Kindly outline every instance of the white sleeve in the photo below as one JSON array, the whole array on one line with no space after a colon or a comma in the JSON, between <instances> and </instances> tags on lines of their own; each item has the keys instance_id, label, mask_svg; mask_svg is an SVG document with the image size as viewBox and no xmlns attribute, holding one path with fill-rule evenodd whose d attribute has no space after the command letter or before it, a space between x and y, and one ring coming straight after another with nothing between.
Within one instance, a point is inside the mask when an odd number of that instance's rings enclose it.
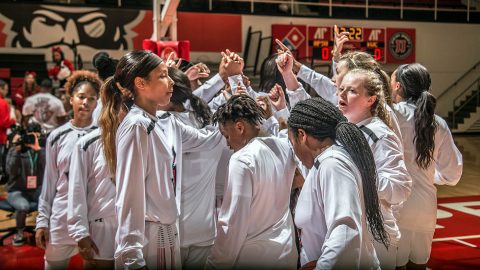
<instances>
[{"instance_id":1,"label":"white sleeve","mask_svg":"<svg viewBox=\"0 0 480 270\"><path fill-rule=\"evenodd\" d=\"M88 171L89 171L92 165L86 164L89 162L87 152L83 151L81 143L77 143L74 148L72 153L69 170L68 204L67 211L68 234L77 242L86 237L90 236L89 231L88 215L87 194Z\"/></svg>"},{"instance_id":2,"label":"white sleeve","mask_svg":"<svg viewBox=\"0 0 480 270\"><path fill-rule=\"evenodd\" d=\"M212 126L208 126L201 129L197 129L184 124L176 119L175 120L181 132L182 148L182 152L200 152L212 150L224 142L223 136L217 128L212 128Z\"/></svg>"},{"instance_id":3,"label":"white sleeve","mask_svg":"<svg viewBox=\"0 0 480 270\"><path fill-rule=\"evenodd\" d=\"M286 89L286 92L289 98L290 105L290 109L291 107L293 109L296 104L300 101L305 100L311 98L311 97L306 91L300 82L299 85L297 89L295 90Z\"/></svg>"},{"instance_id":4,"label":"white sleeve","mask_svg":"<svg viewBox=\"0 0 480 270\"><path fill-rule=\"evenodd\" d=\"M238 75L229 76L228 78L228 82L229 82L231 88L232 94L235 94L237 90L238 86L238 84L239 82L241 87L246 89L245 84L244 86L242 75L238 74Z\"/></svg>"},{"instance_id":5,"label":"white sleeve","mask_svg":"<svg viewBox=\"0 0 480 270\"><path fill-rule=\"evenodd\" d=\"M118 226L116 238L117 242L117 246L115 258L119 258L124 265L124 269L136 269L146 266L142 251L145 241L145 215L146 211L145 188L148 154L149 141L147 131L141 126L135 125L124 132L125 134L119 138L117 145L116 191L117 192L115 205L117 214Z\"/></svg>"},{"instance_id":6,"label":"white sleeve","mask_svg":"<svg viewBox=\"0 0 480 270\"><path fill-rule=\"evenodd\" d=\"M297 77L301 79L310 85L316 92L319 96L330 102L335 105L338 103L338 98L336 95L336 88L334 84L331 79L309 68L304 65L302 65L297 75Z\"/></svg>"},{"instance_id":7,"label":"white sleeve","mask_svg":"<svg viewBox=\"0 0 480 270\"><path fill-rule=\"evenodd\" d=\"M324 198L317 203L323 206L327 231L324 243L322 247L322 253L316 264L316 269L333 269L337 268L342 269L342 264L355 265L360 265L359 259L361 256L361 231L363 211L361 197L359 193L362 189L357 185L355 177L350 168L343 163L328 157L322 163L318 174L319 188L315 191L317 198ZM362 241L370 241L367 238Z\"/></svg>"},{"instance_id":8,"label":"white sleeve","mask_svg":"<svg viewBox=\"0 0 480 270\"><path fill-rule=\"evenodd\" d=\"M285 108L275 112L274 115L277 120L281 120L279 119L283 118L283 120L288 120L288 119L290 115L290 110L289 112L288 108Z\"/></svg>"},{"instance_id":9,"label":"white sleeve","mask_svg":"<svg viewBox=\"0 0 480 270\"><path fill-rule=\"evenodd\" d=\"M36 224L36 228L49 228L49 224L52 208L53 202L56 194L57 182L59 178L59 171L57 165L57 144L52 146L51 140L53 139L53 136L49 136L46 143L46 160L44 176L41 193L39 197L38 214Z\"/></svg>"},{"instance_id":10,"label":"white sleeve","mask_svg":"<svg viewBox=\"0 0 480 270\"><path fill-rule=\"evenodd\" d=\"M225 104L227 100L225 98L223 94L222 93L212 99L208 104L209 108L213 111L216 111L221 105Z\"/></svg>"},{"instance_id":11,"label":"white sleeve","mask_svg":"<svg viewBox=\"0 0 480 270\"><path fill-rule=\"evenodd\" d=\"M220 75L217 73L217 74L193 91L193 94L208 103L208 102L212 100L215 96L222 88L225 84L222 79Z\"/></svg>"},{"instance_id":12,"label":"white sleeve","mask_svg":"<svg viewBox=\"0 0 480 270\"><path fill-rule=\"evenodd\" d=\"M224 197L218 219L217 226L217 236L210 255L207 260L205 269L232 269L240 251L247 237L248 227L253 191L253 174L248 165L235 159L230 159L228 180L226 184Z\"/></svg>"},{"instance_id":13,"label":"white sleeve","mask_svg":"<svg viewBox=\"0 0 480 270\"><path fill-rule=\"evenodd\" d=\"M463 169L463 159L462 155L456 146L453 140L450 130L446 127L444 130L445 133L441 142L435 146L438 147L438 153L437 160L434 160L436 166L434 178L434 183L438 185L449 185L453 186L457 184L461 177Z\"/></svg>"},{"instance_id":14,"label":"white sleeve","mask_svg":"<svg viewBox=\"0 0 480 270\"><path fill-rule=\"evenodd\" d=\"M270 135L277 136L279 132L279 123L277 119L273 116L271 116L271 117L263 121L262 126L263 129Z\"/></svg>"},{"instance_id":15,"label":"white sleeve","mask_svg":"<svg viewBox=\"0 0 480 270\"><path fill-rule=\"evenodd\" d=\"M406 200L410 194L412 186L412 180L406 168L403 153L401 149L401 145L398 139L395 135L391 134L382 138L372 145L372 153L373 153L377 170L378 179L377 188L379 199L386 201L391 205L396 205L400 204Z\"/></svg>"}]
</instances>

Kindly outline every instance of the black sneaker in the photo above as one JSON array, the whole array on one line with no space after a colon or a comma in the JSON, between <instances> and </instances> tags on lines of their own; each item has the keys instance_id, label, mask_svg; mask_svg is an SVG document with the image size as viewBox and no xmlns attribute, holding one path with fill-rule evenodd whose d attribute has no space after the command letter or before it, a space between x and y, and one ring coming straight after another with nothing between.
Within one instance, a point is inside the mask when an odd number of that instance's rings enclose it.
<instances>
[{"instance_id":1,"label":"black sneaker","mask_svg":"<svg viewBox=\"0 0 480 270\"><path fill-rule=\"evenodd\" d=\"M21 246L25 244L25 237L23 235L19 234L15 234L15 235L12 241L12 245L15 246Z\"/></svg>"}]
</instances>

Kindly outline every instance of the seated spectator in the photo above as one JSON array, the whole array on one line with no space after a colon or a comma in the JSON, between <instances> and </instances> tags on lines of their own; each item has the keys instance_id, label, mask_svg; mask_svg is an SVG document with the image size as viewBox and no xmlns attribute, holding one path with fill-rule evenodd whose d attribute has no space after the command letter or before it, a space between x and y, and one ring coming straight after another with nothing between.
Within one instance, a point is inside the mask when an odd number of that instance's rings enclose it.
<instances>
[{"instance_id":1,"label":"seated spectator","mask_svg":"<svg viewBox=\"0 0 480 270\"><path fill-rule=\"evenodd\" d=\"M40 146L41 134L41 128L39 124L33 123L29 124L24 134L18 130L13 136L11 142L12 144L8 151L6 159L6 171L10 177L7 183L8 196L7 201L17 210L15 211L17 232L12 241L13 246L19 246L24 244L25 240L23 233L26 222L26 216L30 208L30 203L33 202L37 204L40 193L43 180L43 175L45 164L45 150Z\"/></svg>"},{"instance_id":2,"label":"seated spectator","mask_svg":"<svg viewBox=\"0 0 480 270\"><path fill-rule=\"evenodd\" d=\"M61 100L51 94L52 84L50 79L44 79L41 83L41 92L27 98L23 107L22 114L26 120L24 120L24 123L33 122L39 123L44 131L47 133L54 129L65 122L66 117L66 113L63 105Z\"/></svg>"}]
</instances>

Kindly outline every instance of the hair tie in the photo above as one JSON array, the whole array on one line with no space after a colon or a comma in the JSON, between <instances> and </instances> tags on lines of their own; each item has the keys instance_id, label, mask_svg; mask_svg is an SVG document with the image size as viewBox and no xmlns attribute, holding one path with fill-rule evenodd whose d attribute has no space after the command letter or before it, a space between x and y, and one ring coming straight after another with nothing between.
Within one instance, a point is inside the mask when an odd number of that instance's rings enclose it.
<instances>
[{"instance_id":1,"label":"hair tie","mask_svg":"<svg viewBox=\"0 0 480 270\"><path fill-rule=\"evenodd\" d=\"M115 82L115 83L117 87L120 91L123 97L127 99L134 100L134 97L132 92L121 86L119 82ZM115 80L115 78L112 79Z\"/></svg>"},{"instance_id":2,"label":"hair tie","mask_svg":"<svg viewBox=\"0 0 480 270\"><path fill-rule=\"evenodd\" d=\"M338 122L335 128L335 133L338 129L339 128L343 125L349 124L349 122L345 121L341 121L339 122Z\"/></svg>"}]
</instances>

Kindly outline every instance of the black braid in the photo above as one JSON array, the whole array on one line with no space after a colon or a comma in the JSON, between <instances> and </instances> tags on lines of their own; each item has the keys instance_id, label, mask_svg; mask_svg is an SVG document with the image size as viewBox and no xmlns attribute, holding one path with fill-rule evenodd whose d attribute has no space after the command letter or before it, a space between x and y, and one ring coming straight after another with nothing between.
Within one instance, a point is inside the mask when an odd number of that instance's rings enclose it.
<instances>
[{"instance_id":1,"label":"black braid","mask_svg":"<svg viewBox=\"0 0 480 270\"><path fill-rule=\"evenodd\" d=\"M389 243L389 239L384 227L383 219L380 210L376 184L377 182L377 174L373 155L367 141L362 133L356 125L347 122L347 120L335 106L322 98L312 98L300 102L292 109L291 114L288 120L288 126L295 136L298 134L298 129L302 129L308 134L319 140L330 138L334 140L338 140L348 153L361 173L365 208L369 228L375 240L382 243L388 248Z\"/></svg>"},{"instance_id":2,"label":"black braid","mask_svg":"<svg viewBox=\"0 0 480 270\"><path fill-rule=\"evenodd\" d=\"M265 113L261 107L250 97L246 95L235 95L230 98L226 103L219 107L213 116L213 123L219 123L223 124L229 121L235 122L241 119L245 120L253 125L261 125L265 117Z\"/></svg>"}]
</instances>

